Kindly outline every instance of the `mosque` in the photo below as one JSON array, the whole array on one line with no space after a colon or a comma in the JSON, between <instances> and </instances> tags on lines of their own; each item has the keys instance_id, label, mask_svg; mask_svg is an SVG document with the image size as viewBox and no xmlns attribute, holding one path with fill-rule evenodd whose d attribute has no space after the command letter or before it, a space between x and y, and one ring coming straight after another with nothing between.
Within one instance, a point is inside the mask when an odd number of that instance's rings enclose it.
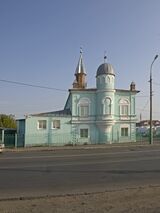
<instances>
[{"instance_id":1,"label":"mosque","mask_svg":"<svg viewBox=\"0 0 160 213\"><path fill-rule=\"evenodd\" d=\"M55 146L66 145L98 144L108 144L126 142L136 142L136 125L135 96L139 91L136 89L134 81L130 83L129 89L115 89L115 77L116 79L115 71L112 65L106 62L106 57L104 57L104 62L98 68L96 72L96 88L87 88L86 76L87 74L84 65L82 52L80 52L80 57L75 72L75 79L72 87L69 91L68 97L63 110L54 111L29 115L24 118L17 121L17 137L19 146L51 145Z\"/></svg>"}]
</instances>

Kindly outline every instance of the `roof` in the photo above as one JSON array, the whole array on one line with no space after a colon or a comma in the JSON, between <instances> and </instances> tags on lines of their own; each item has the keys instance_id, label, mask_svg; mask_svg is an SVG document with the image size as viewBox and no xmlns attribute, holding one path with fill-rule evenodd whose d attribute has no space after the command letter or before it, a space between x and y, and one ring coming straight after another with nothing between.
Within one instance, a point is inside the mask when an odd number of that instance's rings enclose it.
<instances>
[{"instance_id":1,"label":"roof","mask_svg":"<svg viewBox=\"0 0 160 213\"><path fill-rule=\"evenodd\" d=\"M90 91L93 92L97 91L97 88L89 88L85 89L77 88L72 88L74 89L69 89L69 92L76 91L80 92L78 91L86 92ZM116 92L129 92L138 93L141 91L137 90L131 91L132 90L122 89L115 89Z\"/></svg>"},{"instance_id":2,"label":"roof","mask_svg":"<svg viewBox=\"0 0 160 213\"><path fill-rule=\"evenodd\" d=\"M68 92L76 91L80 91L84 92L89 91L97 91L97 89L95 88L86 88L88 89L84 88L86 89L82 88L73 88L68 90L70 91Z\"/></svg>"},{"instance_id":3,"label":"roof","mask_svg":"<svg viewBox=\"0 0 160 213\"><path fill-rule=\"evenodd\" d=\"M0 127L0 130L5 130L8 131L6 130L12 131L16 131L16 128L10 128Z\"/></svg>"},{"instance_id":4,"label":"roof","mask_svg":"<svg viewBox=\"0 0 160 213\"><path fill-rule=\"evenodd\" d=\"M112 65L108 63L104 63L100 65L97 70L97 75L95 76L103 75L104 74L108 74L115 75L115 73Z\"/></svg>"},{"instance_id":5,"label":"roof","mask_svg":"<svg viewBox=\"0 0 160 213\"><path fill-rule=\"evenodd\" d=\"M81 50L80 55L80 56L76 69L75 74L81 74L79 73L83 74L87 74L86 73L83 61L82 52Z\"/></svg>"},{"instance_id":6,"label":"roof","mask_svg":"<svg viewBox=\"0 0 160 213\"><path fill-rule=\"evenodd\" d=\"M51 116L61 116L59 117L63 116L61 117L66 116L72 115L71 114L71 113L70 109L62 109L64 110L54 111L49 112L34 114L31 115L34 116L41 116L39 117L44 116L44 117Z\"/></svg>"},{"instance_id":7,"label":"roof","mask_svg":"<svg viewBox=\"0 0 160 213\"><path fill-rule=\"evenodd\" d=\"M118 92L126 92L139 93L141 91L137 90L132 90L134 91L123 89L115 89L117 93Z\"/></svg>"}]
</instances>

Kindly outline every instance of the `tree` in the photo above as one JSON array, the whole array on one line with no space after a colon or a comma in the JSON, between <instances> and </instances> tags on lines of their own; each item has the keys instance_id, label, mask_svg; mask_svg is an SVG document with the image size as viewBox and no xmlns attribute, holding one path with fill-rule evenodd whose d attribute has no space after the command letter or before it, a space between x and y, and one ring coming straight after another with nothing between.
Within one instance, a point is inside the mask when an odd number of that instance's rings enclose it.
<instances>
[{"instance_id":1,"label":"tree","mask_svg":"<svg viewBox=\"0 0 160 213\"><path fill-rule=\"evenodd\" d=\"M0 127L5 128L16 128L16 121L13 115L0 114Z\"/></svg>"}]
</instances>

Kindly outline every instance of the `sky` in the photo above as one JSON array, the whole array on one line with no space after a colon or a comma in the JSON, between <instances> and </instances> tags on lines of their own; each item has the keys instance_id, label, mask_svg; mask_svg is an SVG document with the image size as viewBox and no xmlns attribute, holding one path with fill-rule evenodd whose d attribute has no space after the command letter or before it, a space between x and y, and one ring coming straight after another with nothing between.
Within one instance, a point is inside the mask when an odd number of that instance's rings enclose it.
<instances>
[{"instance_id":1,"label":"sky","mask_svg":"<svg viewBox=\"0 0 160 213\"><path fill-rule=\"evenodd\" d=\"M0 113L8 114L12 114L21 119L25 115L35 113L53 111L63 109L68 95L68 89L72 88L72 84L75 78L74 74L80 55L80 47L83 47L83 58L87 74L87 86L92 88L96 86L96 72L99 65L103 63L104 53L106 50L107 61L113 65L116 75L116 89L129 89L130 84L133 80L136 84L136 89L141 91L137 94L136 101L136 111L138 120L141 114L142 119L149 119L149 84L150 66L156 54L160 54L160 0L13 0L0 0ZM152 67L153 83L153 119L160 119L160 60L160 55L154 63ZM8 82L15 82L53 88L54 89L48 89L10 83Z\"/></svg>"}]
</instances>

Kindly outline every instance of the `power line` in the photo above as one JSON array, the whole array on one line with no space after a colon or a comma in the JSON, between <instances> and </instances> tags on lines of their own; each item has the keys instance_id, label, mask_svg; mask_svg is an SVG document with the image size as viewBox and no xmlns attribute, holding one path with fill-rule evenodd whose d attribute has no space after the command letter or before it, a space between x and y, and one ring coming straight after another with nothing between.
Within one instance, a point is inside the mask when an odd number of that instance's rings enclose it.
<instances>
[{"instance_id":1,"label":"power line","mask_svg":"<svg viewBox=\"0 0 160 213\"><path fill-rule=\"evenodd\" d=\"M55 88L44 86L31 84L22 82L12 81L10 80L0 79L0 82L3 82L13 84L24 86L26 86L38 88L51 90L55 90L65 92L69 91L67 90Z\"/></svg>"},{"instance_id":2,"label":"power line","mask_svg":"<svg viewBox=\"0 0 160 213\"><path fill-rule=\"evenodd\" d=\"M141 111L145 111L145 109L147 106L149 102L149 99L148 99L145 104L143 108L142 107Z\"/></svg>"},{"instance_id":3,"label":"power line","mask_svg":"<svg viewBox=\"0 0 160 213\"><path fill-rule=\"evenodd\" d=\"M142 112L149 112L149 110L147 109L142 108L144 109L141 108L137 108L136 106L136 110ZM153 111L153 114L160 114L160 111Z\"/></svg>"},{"instance_id":4,"label":"power line","mask_svg":"<svg viewBox=\"0 0 160 213\"><path fill-rule=\"evenodd\" d=\"M21 82L8 80L4 79L0 79L0 82L3 82L13 84L24 86L26 86L38 88L51 90L55 90L65 92L69 92L67 91L69 90L56 88L45 86L32 84ZM135 97L138 98L145 98L150 96L144 95L139 95ZM154 83L155 85L159 85L160 87L160 84L158 83Z\"/></svg>"},{"instance_id":5,"label":"power line","mask_svg":"<svg viewBox=\"0 0 160 213\"><path fill-rule=\"evenodd\" d=\"M138 98L146 98L150 96L145 95L139 95L135 97Z\"/></svg>"}]
</instances>

